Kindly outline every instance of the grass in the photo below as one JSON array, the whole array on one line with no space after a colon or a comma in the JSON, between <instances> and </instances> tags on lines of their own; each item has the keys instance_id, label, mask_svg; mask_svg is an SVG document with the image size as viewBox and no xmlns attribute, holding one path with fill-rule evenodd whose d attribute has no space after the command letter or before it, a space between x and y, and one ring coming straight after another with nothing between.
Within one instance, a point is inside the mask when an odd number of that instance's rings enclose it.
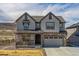
<instances>
[{"instance_id":1,"label":"grass","mask_svg":"<svg viewBox=\"0 0 79 59\"><path fill-rule=\"evenodd\" d=\"M44 56L45 54L44 55L44 50L42 49L29 49L25 50L0 50L0 56Z\"/></svg>"}]
</instances>

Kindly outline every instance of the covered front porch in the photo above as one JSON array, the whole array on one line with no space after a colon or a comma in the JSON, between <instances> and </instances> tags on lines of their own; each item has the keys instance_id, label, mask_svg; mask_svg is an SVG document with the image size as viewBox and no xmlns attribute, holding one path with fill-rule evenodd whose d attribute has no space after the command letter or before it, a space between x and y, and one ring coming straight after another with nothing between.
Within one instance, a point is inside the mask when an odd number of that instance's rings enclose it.
<instances>
[{"instance_id":1,"label":"covered front porch","mask_svg":"<svg viewBox=\"0 0 79 59\"><path fill-rule=\"evenodd\" d=\"M16 48L41 48L42 46L42 37L41 34L43 33L39 32L38 33L36 32L19 32L17 33L16 34Z\"/></svg>"}]
</instances>

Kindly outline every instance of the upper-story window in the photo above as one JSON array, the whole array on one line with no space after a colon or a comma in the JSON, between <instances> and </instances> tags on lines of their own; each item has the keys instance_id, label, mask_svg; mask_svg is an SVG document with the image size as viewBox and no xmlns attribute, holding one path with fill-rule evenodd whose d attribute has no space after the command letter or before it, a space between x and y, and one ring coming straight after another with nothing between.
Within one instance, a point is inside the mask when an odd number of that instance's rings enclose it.
<instances>
[{"instance_id":1,"label":"upper-story window","mask_svg":"<svg viewBox=\"0 0 79 59\"><path fill-rule=\"evenodd\" d=\"M38 22L36 22L36 30L40 30L40 23Z\"/></svg>"},{"instance_id":2,"label":"upper-story window","mask_svg":"<svg viewBox=\"0 0 79 59\"><path fill-rule=\"evenodd\" d=\"M62 23L64 22L60 23L60 32L65 31L64 23Z\"/></svg>"},{"instance_id":3,"label":"upper-story window","mask_svg":"<svg viewBox=\"0 0 79 59\"><path fill-rule=\"evenodd\" d=\"M60 23L60 30L63 31L64 29L64 23Z\"/></svg>"},{"instance_id":4,"label":"upper-story window","mask_svg":"<svg viewBox=\"0 0 79 59\"><path fill-rule=\"evenodd\" d=\"M46 22L46 29L54 29L55 27L55 23L53 22Z\"/></svg>"},{"instance_id":5,"label":"upper-story window","mask_svg":"<svg viewBox=\"0 0 79 59\"><path fill-rule=\"evenodd\" d=\"M26 20L23 21L24 30L30 29L29 28L29 21L28 20L24 21Z\"/></svg>"},{"instance_id":6,"label":"upper-story window","mask_svg":"<svg viewBox=\"0 0 79 59\"><path fill-rule=\"evenodd\" d=\"M52 19L52 15L49 15L49 19Z\"/></svg>"},{"instance_id":7,"label":"upper-story window","mask_svg":"<svg viewBox=\"0 0 79 59\"><path fill-rule=\"evenodd\" d=\"M60 23L60 28L62 28L64 26L63 23Z\"/></svg>"}]
</instances>

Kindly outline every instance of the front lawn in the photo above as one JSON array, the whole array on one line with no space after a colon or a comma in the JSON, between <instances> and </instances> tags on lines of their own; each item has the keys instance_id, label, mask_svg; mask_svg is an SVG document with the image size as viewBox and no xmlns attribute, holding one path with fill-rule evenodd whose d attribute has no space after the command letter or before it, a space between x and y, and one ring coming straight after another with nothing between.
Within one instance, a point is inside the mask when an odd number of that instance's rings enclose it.
<instances>
[{"instance_id":1,"label":"front lawn","mask_svg":"<svg viewBox=\"0 0 79 59\"><path fill-rule=\"evenodd\" d=\"M41 56L45 55L44 50L42 49L28 49L26 50L0 50L0 57L1 55L4 56Z\"/></svg>"}]
</instances>

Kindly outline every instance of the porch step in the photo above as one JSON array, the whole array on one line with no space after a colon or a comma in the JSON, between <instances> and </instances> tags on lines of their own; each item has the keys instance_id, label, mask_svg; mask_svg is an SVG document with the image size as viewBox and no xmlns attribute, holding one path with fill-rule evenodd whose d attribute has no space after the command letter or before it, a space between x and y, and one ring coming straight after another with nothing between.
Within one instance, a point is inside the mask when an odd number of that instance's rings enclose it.
<instances>
[{"instance_id":1,"label":"porch step","mask_svg":"<svg viewBox=\"0 0 79 59\"><path fill-rule=\"evenodd\" d=\"M36 45L35 48L41 48L41 45Z\"/></svg>"},{"instance_id":2,"label":"porch step","mask_svg":"<svg viewBox=\"0 0 79 59\"><path fill-rule=\"evenodd\" d=\"M34 48L34 45L16 45L16 48Z\"/></svg>"}]
</instances>

